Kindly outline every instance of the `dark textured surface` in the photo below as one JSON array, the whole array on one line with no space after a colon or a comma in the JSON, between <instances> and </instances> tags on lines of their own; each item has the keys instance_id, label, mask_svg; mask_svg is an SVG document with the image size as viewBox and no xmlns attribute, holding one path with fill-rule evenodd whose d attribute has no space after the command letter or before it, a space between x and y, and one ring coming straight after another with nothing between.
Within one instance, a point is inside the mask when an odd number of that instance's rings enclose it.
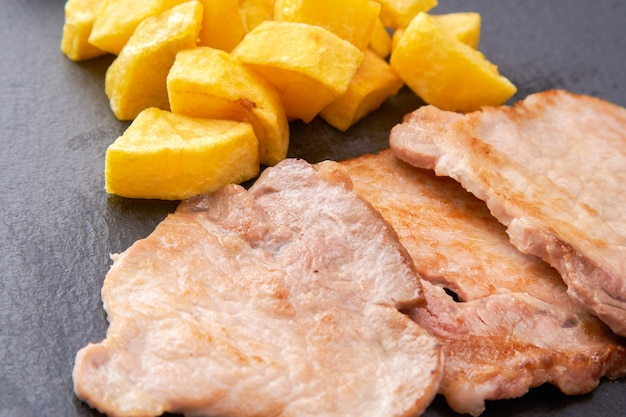
<instances>
[{"instance_id":1,"label":"dark textured surface","mask_svg":"<svg viewBox=\"0 0 626 417\"><path fill-rule=\"evenodd\" d=\"M127 127L112 116L104 92L104 72L111 59L107 57L81 64L72 63L59 52L63 15L63 0L1 0L0 5L0 96L3 104L0 113L0 201L0 417L87 416L98 415L73 396L71 373L75 352L86 343L103 339L107 326L99 291L110 263L109 254L123 250L137 239L148 235L159 221L175 207L175 203L130 200L107 196L104 191L103 170L105 148ZM463 2L441 0L437 11L479 11L483 17L481 49L520 89L515 98L549 88L564 88L579 93L592 94L626 107L626 2L621 0L513 1L480 0ZM343 136L318 119L308 125L293 123L291 156L303 157L314 163L324 158L342 159L385 148L389 128L421 102L405 90ZM490 403L484 416L614 416L626 413L626 381L604 382L593 394L568 398L549 386L536 389L521 399ZM438 397L426 414L430 416L453 416L442 399Z\"/></svg>"}]
</instances>

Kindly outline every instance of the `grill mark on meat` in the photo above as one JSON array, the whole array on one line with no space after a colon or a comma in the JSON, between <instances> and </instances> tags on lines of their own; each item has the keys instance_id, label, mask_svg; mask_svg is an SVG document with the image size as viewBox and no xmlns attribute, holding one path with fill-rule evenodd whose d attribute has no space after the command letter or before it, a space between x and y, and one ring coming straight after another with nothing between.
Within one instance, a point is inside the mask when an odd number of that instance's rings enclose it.
<instances>
[{"instance_id":1,"label":"grill mark on meat","mask_svg":"<svg viewBox=\"0 0 626 417\"><path fill-rule=\"evenodd\" d=\"M421 415L436 394L442 371L441 343L396 308L413 307L424 301L412 260L382 216L350 190L351 183L344 170L327 162L317 170L304 161L286 160L265 171L249 191L232 184L217 192L185 201L146 238L138 241L115 259L103 285L102 296L110 323L105 340L85 347L77 353L73 375L76 395L110 416L155 416L168 412L196 415L298 417L302 416L407 417Z\"/></svg>"},{"instance_id":2,"label":"grill mark on meat","mask_svg":"<svg viewBox=\"0 0 626 417\"><path fill-rule=\"evenodd\" d=\"M600 321L566 296L566 287L556 271L537 257L523 254L510 244L504 226L491 216L485 204L461 188L457 182L444 177L437 177L430 171L413 167L394 157L389 149L376 155L367 155L343 162L352 179L354 190L370 201L396 230L401 242L408 250L420 275L427 304L406 311L416 322L442 340L445 358L444 374L440 388L448 403L457 412L478 415L484 410L486 400L495 400L521 396L531 388L544 383L552 383L567 394L582 394L594 389L602 377L616 378L626 375L626 346Z\"/></svg>"},{"instance_id":3,"label":"grill mark on meat","mask_svg":"<svg viewBox=\"0 0 626 417\"><path fill-rule=\"evenodd\" d=\"M512 243L521 251L540 256L558 270L569 288L568 294L604 321L618 334L626 335L626 195L626 109L598 99L557 90L532 95L514 105L489 108L463 115L442 111L430 106L425 106L406 116L403 123L392 128L389 146L398 157L416 166L434 170L438 175L451 177L461 183L463 187L485 202L495 217L506 226Z\"/></svg>"}]
</instances>

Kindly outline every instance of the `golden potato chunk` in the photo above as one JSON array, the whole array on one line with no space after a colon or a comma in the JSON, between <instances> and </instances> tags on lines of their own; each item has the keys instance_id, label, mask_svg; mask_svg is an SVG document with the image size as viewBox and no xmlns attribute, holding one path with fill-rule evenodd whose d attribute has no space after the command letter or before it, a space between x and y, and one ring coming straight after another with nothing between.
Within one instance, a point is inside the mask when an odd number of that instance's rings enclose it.
<instances>
[{"instance_id":1,"label":"golden potato chunk","mask_svg":"<svg viewBox=\"0 0 626 417\"><path fill-rule=\"evenodd\" d=\"M350 43L322 27L303 23L287 22L265 21L248 33L239 45L233 49L232 54L268 80L277 90L289 119L300 119L308 123L327 105L346 91L363 58L363 52Z\"/></svg>"},{"instance_id":2,"label":"golden potato chunk","mask_svg":"<svg viewBox=\"0 0 626 417\"><path fill-rule=\"evenodd\" d=\"M391 52L392 46L392 36L383 25L381 20L377 18L375 26L370 39L368 47L376 53L382 58L387 58Z\"/></svg>"},{"instance_id":3,"label":"golden potato chunk","mask_svg":"<svg viewBox=\"0 0 626 417\"><path fill-rule=\"evenodd\" d=\"M458 40L452 36L428 14L420 13L410 24L396 46L392 51L390 61L392 67L406 84L420 97L426 102L445 110L466 112L476 110L483 106L493 106L502 104L515 94L516 88L508 79L500 75L497 67L487 60L483 54Z\"/></svg>"},{"instance_id":4,"label":"golden potato chunk","mask_svg":"<svg viewBox=\"0 0 626 417\"><path fill-rule=\"evenodd\" d=\"M243 21L237 1L229 0L201 0L203 5L204 10L198 45L210 47L229 51L240 42L246 32Z\"/></svg>"},{"instance_id":5,"label":"golden potato chunk","mask_svg":"<svg viewBox=\"0 0 626 417\"><path fill-rule=\"evenodd\" d=\"M69 58L74 61L79 61L94 58L106 54L106 52L88 42L88 39L92 30L93 24L104 0L68 0L64 6L65 18L62 35L61 46L61 51Z\"/></svg>"},{"instance_id":6,"label":"golden potato chunk","mask_svg":"<svg viewBox=\"0 0 626 417\"><path fill-rule=\"evenodd\" d=\"M158 14L174 6L189 0L105 0L94 22L92 30L89 38L90 43L105 51L118 55L137 27L141 22L147 18Z\"/></svg>"},{"instance_id":7,"label":"golden potato chunk","mask_svg":"<svg viewBox=\"0 0 626 417\"><path fill-rule=\"evenodd\" d=\"M141 112L124 133L107 149L105 161L105 186L108 193L131 198L178 200L213 191L229 183L240 183L258 175L260 169L257 152L258 144L252 128L248 123L222 120L197 119L154 108L148 108Z\"/></svg>"},{"instance_id":8,"label":"golden potato chunk","mask_svg":"<svg viewBox=\"0 0 626 417\"><path fill-rule=\"evenodd\" d=\"M280 98L274 88L264 79L226 52L208 47L199 47L183 51L178 54L167 78L167 86L171 110L176 113L205 118L217 118L249 122L253 127L258 140L260 162L267 165L274 165L286 157L289 141L289 128L287 118Z\"/></svg>"},{"instance_id":9,"label":"golden potato chunk","mask_svg":"<svg viewBox=\"0 0 626 417\"><path fill-rule=\"evenodd\" d=\"M168 73L178 51L189 48L195 47L202 18L202 5L195 0L173 7L160 14L144 20L137 28L125 47L106 72L105 83L105 92L110 101L111 110L119 120L133 120L144 108L153 107L169 109L166 81Z\"/></svg>"},{"instance_id":10,"label":"golden potato chunk","mask_svg":"<svg viewBox=\"0 0 626 417\"><path fill-rule=\"evenodd\" d=\"M477 50L480 41L481 23L481 16L479 13L471 12L459 12L432 16L438 24L442 25L447 32L460 41Z\"/></svg>"},{"instance_id":11,"label":"golden potato chunk","mask_svg":"<svg viewBox=\"0 0 626 417\"><path fill-rule=\"evenodd\" d=\"M460 41L477 50L480 41L481 23L481 17L479 13L471 12L459 12L439 15L431 15L435 22L441 25L446 32ZM403 28L399 28L394 31L392 38L392 48L393 50L406 30Z\"/></svg>"},{"instance_id":12,"label":"golden potato chunk","mask_svg":"<svg viewBox=\"0 0 626 417\"><path fill-rule=\"evenodd\" d=\"M386 61L368 48L365 52L364 59L359 69L353 78L347 91L320 112L320 116L330 124L341 131L345 131L368 114L378 108L385 101L388 96L396 94L403 85L402 81Z\"/></svg>"},{"instance_id":13,"label":"golden potato chunk","mask_svg":"<svg viewBox=\"0 0 626 417\"><path fill-rule=\"evenodd\" d=\"M380 5L372 1L366 0L276 0L274 14L274 20L278 21L297 22L320 26L332 32L341 38L351 43L361 50L365 50L372 35L378 17Z\"/></svg>"},{"instance_id":14,"label":"golden potato chunk","mask_svg":"<svg viewBox=\"0 0 626 417\"><path fill-rule=\"evenodd\" d=\"M426 12L432 9L438 4L438 0L375 0L381 5L380 18L384 26L393 29L407 27L413 18L420 12Z\"/></svg>"}]
</instances>

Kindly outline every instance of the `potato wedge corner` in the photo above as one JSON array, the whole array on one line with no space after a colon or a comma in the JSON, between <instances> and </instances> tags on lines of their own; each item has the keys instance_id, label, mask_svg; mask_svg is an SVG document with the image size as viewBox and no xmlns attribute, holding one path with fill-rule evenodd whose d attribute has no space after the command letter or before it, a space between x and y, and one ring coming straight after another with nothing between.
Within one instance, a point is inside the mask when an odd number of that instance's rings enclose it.
<instances>
[{"instance_id":1,"label":"potato wedge corner","mask_svg":"<svg viewBox=\"0 0 626 417\"><path fill-rule=\"evenodd\" d=\"M386 59L389 55L391 51L393 43L392 35L384 26L381 20L378 18L375 25L369 42L368 47L375 52L382 58Z\"/></svg>"},{"instance_id":2,"label":"potato wedge corner","mask_svg":"<svg viewBox=\"0 0 626 417\"><path fill-rule=\"evenodd\" d=\"M434 8L438 4L438 0L375 0L381 5L380 18L385 27L395 29L408 26L412 19L420 12L427 12Z\"/></svg>"},{"instance_id":3,"label":"potato wedge corner","mask_svg":"<svg viewBox=\"0 0 626 417\"><path fill-rule=\"evenodd\" d=\"M481 14L474 12L458 12L453 13L434 15L430 15L448 34L474 49L478 49L480 41L481 25ZM393 50L404 33L406 28L398 28L393 32L391 49Z\"/></svg>"},{"instance_id":4,"label":"potato wedge corner","mask_svg":"<svg viewBox=\"0 0 626 417\"><path fill-rule=\"evenodd\" d=\"M281 21L305 23L322 27L332 32L341 38L349 42L361 50L365 50L371 37L377 22L380 9L380 4L367 0L276 0L274 16L274 20Z\"/></svg>"},{"instance_id":5,"label":"potato wedge corner","mask_svg":"<svg viewBox=\"0 0 626 417\"><path fill-rule=\"evenodd\" d=\"M323 109L320 113L321 118L339 130L344 131L376 109L391 95L395 95L403 85L403 82L387 62L373 51L368 49L365 53L364 59L359 69L351 81L348 89L345 93Z\"/></svg>"},{"instance_id":6,"label":"potato wedge corner","mask_svg":"<svg viewBox=\"0 0 626 417\"><path fill-rule=\"evenodd\" d=\"M74 61L81 61L97 57L108 53L88 42L95 20L104 0L68 0L64 6L65 19L63 29L61 44L61 51L69 58Z\"/></svg>"},{"instance_id":7,"label":"potato wedge corner","mask_svg":"<svg viewBox=\"0 0 626 417\"><path fill-rule=\"evenodd\" d=\"M250 31L264 21L274 19L275 0L239 0L239 7L246 32Z\"/></svg>"},{"instance_id":8,"label":"potato wedge corner","mask_svg":"<svg viewBox=\"0 0 626 417\"><path fill-rule=\"evenodd\" d=\"M103 0L103 3L95 19L91 33L88 40L93 45L105 51L118 55L140 23L147 18L154 16L170 8L190 0Z\"/></svg>"},{"instance_id":9,"label":"potato wedge corner","mask_svg":"<svg viewBox=\"0 0 626 417\"><path fill-rule=\"evenodd\" d=\"M246 32L244 21L239 4L239 2L231 0L201 0L204 10L201 28L199 35L198 45L206 46L229 51L240 42Z\"/></svg>"},{"instance_id":10,"label":"potato wedge corner","mask_svg":"<svg viewBox=\"0 0 626 417\"><path fill-rule=\"evenodd\" d=\"M444 27L444 29L454 37L471 47L477 49L480 43L481 21L481 14L474 12L459 12L455 13L452 13L436 15L432 15L436 22Z\"/></svg>"}]
</instances>

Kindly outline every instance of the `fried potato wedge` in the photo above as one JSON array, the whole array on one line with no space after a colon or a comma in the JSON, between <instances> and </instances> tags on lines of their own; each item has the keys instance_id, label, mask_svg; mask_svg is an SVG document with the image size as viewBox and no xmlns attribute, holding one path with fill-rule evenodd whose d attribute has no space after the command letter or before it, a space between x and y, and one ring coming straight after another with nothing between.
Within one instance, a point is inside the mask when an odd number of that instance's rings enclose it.
<instances>
[{"instance_id":1,"label":"fried potato wedge","mask_svg":"<svg viewBox=\"0 0 626 417\"><path fill-rule=\"evenodd\" d=\"M445 110L466 112L476 110L483 106L492 106L501 105L514 95L517 89L508 79L499 74L498 68L488 60L482 53L463 43L451 35L427 13L420 13L407 28L390 56L390 64L404 82L410 88L427 103Z\"/></svg>"},{"instance_id":2,"label":"fried potato wedge","mask_svg":"<svg viewBox=\"0 0 626 417\"><path fill-rule=\"evenodd\" d=\"M437 15L430 15L436 23L440 24L446 32L460 41L473 48L478 49L480 40L481 24L481 14L473 12L460 12ZM395 49L395 47L404 33L406 28L398 28L393 32L392 41L392 49Z\"/></svg>"},{"instance_id":3,"label":"fried potato wedge","mask_svg":"<svg viewBox=\"0 0 626 417\"><path fill-rule=\"evenodd\" d=\"M154 108L148 108L140 113L124 133L107 149L105 161L105 186L108 193L131 198L178 200L213 191L227 184L243 182L256 176L260 169L257 150L258 144L251 125L243 122L209 119L197 119Z\"/></svg>"}]
</instances>

